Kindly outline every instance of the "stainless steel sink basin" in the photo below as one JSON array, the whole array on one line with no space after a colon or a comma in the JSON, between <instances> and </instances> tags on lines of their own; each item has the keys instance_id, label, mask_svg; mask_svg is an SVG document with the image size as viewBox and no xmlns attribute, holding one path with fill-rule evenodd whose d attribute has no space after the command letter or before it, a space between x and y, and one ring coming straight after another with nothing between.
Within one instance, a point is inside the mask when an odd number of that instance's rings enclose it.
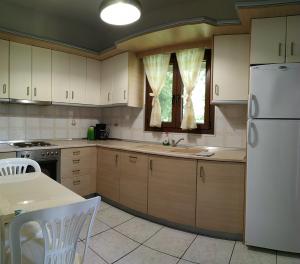
<instances>
[{"instance_id":1,"label":"stainless steel sink basin","mask_svg":"<svg viewBox=\"0 0 300 264\"><path fill-rule=\"evenodd\" d=\"M207 149L206 148L196 147L177 146L176 147L159 145L151 144L144 144L146 145L142 145L138 146L138 148L147 150L151 151L158 151L175 153L188 154L195 154L200 152L207 151Z\"/></svg>"}]
</instances>

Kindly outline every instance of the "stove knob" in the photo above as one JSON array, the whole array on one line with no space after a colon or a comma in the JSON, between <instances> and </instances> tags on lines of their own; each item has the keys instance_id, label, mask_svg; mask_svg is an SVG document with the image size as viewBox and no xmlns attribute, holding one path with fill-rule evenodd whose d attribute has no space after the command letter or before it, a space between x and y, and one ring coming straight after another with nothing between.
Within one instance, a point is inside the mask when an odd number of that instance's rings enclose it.
<instances>
[{"instance_id":1,"label":"stove knob","mask_svg":"<svg viewBox=\"0 0 300 264\"><path fill-rule=\"evenodd\" d=\"M48 157L50 153L48 152L46 154Z\"/></svg>"},{"instance_id":2,"label":"stove knob","mask_svg":"<svg viewBox=\"0 0 300 264\"><path fill-rule=\"evenodd\" d=\"M44 158L45 154L46 153L41 153L41 157L42 155Z\"/></svg>"},{"instance_id":3,"label":"stove knob","mask_svg":"<svg viewBox=\"0 0 300 264\"><path fill-rule=\"evenodd\" d=\"M56 150L55 155L58 155L58 152Z\"/></svg>"},{"instance_id":4,"label":"stove knob","mask_svg":"<svg viewBox=\"0 0 300 264\"><path fill-rule=\"evenodd\" d=\"M23 154L21 154L21 158L24 158L26 156Z\"/></svg>"},{"instance_id":5,"label":"stove knob","mask_svg":"<svg viewBox=\"0 0 300 264\"><path fill-rule=\"evenodd\" d=\"M54 152L51 152L52 157L54 154Z\"/></svg>"},{"instance_id":6,"label":"stove knob","mask_svg":"<svg viewBox=\"0 0 300 264\"><path fill-rule=\"evenodd\" d=\"M26 155L26 158L29 158L30 156L30 154L28 152Z\"/></svg>"}]
</instances>

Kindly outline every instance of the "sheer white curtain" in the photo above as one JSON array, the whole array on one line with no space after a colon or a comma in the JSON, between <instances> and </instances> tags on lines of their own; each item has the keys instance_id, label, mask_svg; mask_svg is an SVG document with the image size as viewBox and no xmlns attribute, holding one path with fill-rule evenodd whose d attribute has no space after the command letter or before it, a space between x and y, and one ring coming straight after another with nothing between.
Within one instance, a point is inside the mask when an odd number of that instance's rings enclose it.
<instances>
[{"instance_id":1,"label":"sheer white curtain","mask_svg":"<svg viewBox=\"0 0 300 264\"><path fill-rule=\"evenodd\" d=\"M152 102L152 107L150 123L150 127L161 127L161 108L159 100L159 96L160 94L166 78L170 60L170 54L160 54L156 55L153 55L145 57L143 59L145 70L152 91L149 95L153 97Z\"/></svg>"},{"instance_id":2,"label":"sheer white curtain","mask_svg":"<svg viewBox=\"0 0 300 264\"><path fill-rule=\"evenodd\" d=\"M192 94L195 87L197 83L199 74L200 72L204 54L204 48L196 48L194 49L189 49L176 52L176 55L179 67L180 73L184 86L184 96L185 94L184 102L184 113L181 125L181 129L193 129L197 127L192 99Z\"/></svg>"}]
</instances>

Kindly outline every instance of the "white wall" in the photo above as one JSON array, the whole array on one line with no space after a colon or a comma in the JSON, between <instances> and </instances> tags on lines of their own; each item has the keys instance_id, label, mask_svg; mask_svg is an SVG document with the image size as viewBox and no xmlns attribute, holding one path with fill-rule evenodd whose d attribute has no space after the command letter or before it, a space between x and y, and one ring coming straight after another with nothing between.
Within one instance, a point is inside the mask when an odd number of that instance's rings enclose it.
<instances>
[{"instance_id":1,"label":"white wall","mask_svg":"<svg viewBox=\"0 0 300 264\"><path fill-rule=\"evenodd\" d=\"M185 134L170 133L170 138L176 138L184 137L185 139L182 144L191 144L215 146L234 147L246 147L246 134L247 112L247 105L225 105L220 107L216 107L215 114L215 135L209 135ZM125 139L151 141L162 141L162 133L158 132L144 132L144 110L142 109L122 107L116 107L112 108L105 108L101 110L101 122L106 122L111 130L111 137Z\"/></svg>"}]
</instances>

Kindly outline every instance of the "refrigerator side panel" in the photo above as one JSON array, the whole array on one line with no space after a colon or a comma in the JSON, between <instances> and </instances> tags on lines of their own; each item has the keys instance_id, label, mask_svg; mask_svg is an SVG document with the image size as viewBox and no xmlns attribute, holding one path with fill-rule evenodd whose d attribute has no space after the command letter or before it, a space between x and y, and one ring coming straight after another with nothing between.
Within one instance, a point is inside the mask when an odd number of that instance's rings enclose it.
<instances>
[{"instance_id":1,"label":"refrigerator side panel","mask_svg":"<svg viewBox=\"0 0 300 264\"><path fill-rule=\"evenodd\" d=\"M295 119L300 118L300 63L292 63L288 64L277 64L257 66L251 67L250 74L249 118L279 118Z\"/></svg>"},{"instance_id":2,"label":"refrigerator side panel","mask_svg":"<svg viewBox=\"0 0 300 264\"><path fill-rule=\"evenodd\" d=\"M300 253L300 161L300 120L256 120L248 120L248 144L247 153L248 157L247 166L246 214L245 243L249 245L278 250Z\"/></svg>"}]
</instances>

